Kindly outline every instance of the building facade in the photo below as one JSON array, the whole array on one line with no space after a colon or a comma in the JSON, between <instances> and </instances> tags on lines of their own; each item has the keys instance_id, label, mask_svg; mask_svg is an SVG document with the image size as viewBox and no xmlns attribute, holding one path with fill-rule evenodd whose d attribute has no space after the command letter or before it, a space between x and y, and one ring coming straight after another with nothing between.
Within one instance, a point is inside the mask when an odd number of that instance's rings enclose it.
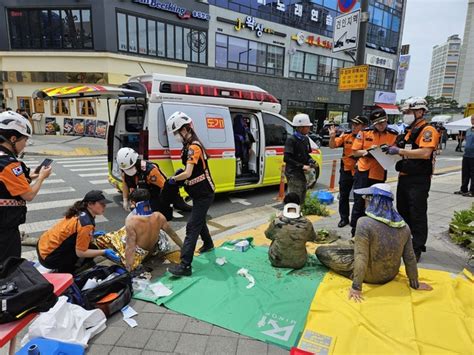
<instances>
[{"instance_id":1,"label":"building facade","mask_svg":"<svg viewBox=\"0 0 474 355\"><path fill-rule=\"evenodd\" d=\"M35 89L76 83L109 84L117 85L127 81L127 77L144 72L152 72L190 76L258 85L278 98L282 105L282 113L290 118L298 112L307 112L319 127L328 119L346 120L349 109L350 93L338 91L339 69L354 65L351 55L332 52L333 21L339 14L337 0L199 0L174 0L170 1L134 0L0 0L0 16L6 16L0 23L0 86L4 106L23 109L44 121L53 118L61 127L72 118L105 119L106 111L100 99L83 102L74 100L46 103L32 101L31 94ZM370 20L367 43L367 62L370 66L369 75L369 87L365 96L365 104L370 106L377 102L376 97L393 97L406 0L370 0Z\"/></svg>"},{"instance_id":2,"label":"building facade","mask_svg":"<svg viewBox=\"0 0 474 355\"><path fill-rule=\"evenodd\" d=\"M454 98L457 74L461 48L461 38L457 35L453 35L448 38L446 43L434 46L433 49L427 95L435 98L444 97L450 99Z\"/></svg>"},{"instance_id":3,"label":"building facade","mask_svg":"<svg viewBox=\"0 0 474 355\"><path fill-rule=\"evenodd\" d=\"M474 103L474 0L469 0L463 41L460 59L458 80L456 85L455 98L459 103L461 105L465 105L468 103Z\"/></svg>"}]
</instances>

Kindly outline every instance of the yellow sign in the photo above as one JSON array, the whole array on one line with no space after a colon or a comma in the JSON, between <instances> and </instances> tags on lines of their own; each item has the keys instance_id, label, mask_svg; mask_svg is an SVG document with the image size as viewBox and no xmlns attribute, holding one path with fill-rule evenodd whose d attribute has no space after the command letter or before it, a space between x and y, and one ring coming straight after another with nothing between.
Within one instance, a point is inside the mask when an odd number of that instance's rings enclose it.
<instances>
[{"instance_id":1,"label":"yellow sign","mask_svg":"<svg viewBox=\"0 0 474 355\"><path fill-rule=\"evenodd\" d=\"M339 69L339 91L364 90L368 87L368 79L369 65L361 65L357 66Z\"/></svg>"}]
</instances>

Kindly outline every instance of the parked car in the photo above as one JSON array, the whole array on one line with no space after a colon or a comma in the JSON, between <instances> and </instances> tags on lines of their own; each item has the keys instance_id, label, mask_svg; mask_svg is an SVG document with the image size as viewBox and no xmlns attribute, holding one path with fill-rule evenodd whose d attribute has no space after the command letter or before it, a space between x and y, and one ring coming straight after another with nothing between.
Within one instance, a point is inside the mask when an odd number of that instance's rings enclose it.
<instances>
[{"instance_id":1,"label":"parked car","mask_svg":"<svg viewBox=\"0 0 474 355\"><path fill-rule=\"evenodd\" d=\"M321 136L318 133L314 132L310 132L308 135L310 139L318 145L318 147L321 147L322 145L323 140Z\"/></svg>"},{"instance_id":2,"label":"parked car","mask_svg":"<svg viewBox=\"0 0 474 355\"><path fill-rule=\"evenodd\" d=\"M340 136L342 133L349 129L349 125L347 123L343 123L341 124L325 124L322 128L319 134L322 139L322 145L325 146L329 144L329 127L334 126L336 127L336 137Z\"/></svg>"}]
</instances>

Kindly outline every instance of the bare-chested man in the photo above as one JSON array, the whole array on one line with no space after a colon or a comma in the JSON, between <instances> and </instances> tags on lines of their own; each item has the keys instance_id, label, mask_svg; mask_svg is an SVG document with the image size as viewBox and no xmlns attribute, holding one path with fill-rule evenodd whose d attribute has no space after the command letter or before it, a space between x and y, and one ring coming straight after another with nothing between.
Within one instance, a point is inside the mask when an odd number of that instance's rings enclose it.
<instances>
[{"instance_id":1,"label":"bare-chested man","mask_svg":"<svg viewBox=\"0 0 474 355\"><path fill-rule=\"evenodd\" d=\"M129 195L129 199L135 207L133 211L127 216L124 227L117 231L108 233L97 238L95 242L98 246L102 247L113 248L119 255L124 266L130 271L136 269L144 260L150 254L155 255L169 250L169 243L166 234L175 242L177 246L181 249L183 245L182 241L168 223L164 215L159 212L153 212L149 203L150 195L146 189L136 189Z\"/></svg>"}]
</instances>

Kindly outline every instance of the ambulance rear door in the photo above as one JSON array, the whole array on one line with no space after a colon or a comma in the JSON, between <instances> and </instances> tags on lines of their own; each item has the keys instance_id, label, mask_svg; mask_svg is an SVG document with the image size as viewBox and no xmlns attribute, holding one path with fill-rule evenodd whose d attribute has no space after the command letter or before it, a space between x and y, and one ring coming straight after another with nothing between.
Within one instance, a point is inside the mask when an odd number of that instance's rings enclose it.
<instances>
[{"instance_id":1,"label":"ambulance rear door","mask_svg":"<svg viewBox=\"0 0 474 355\"><path fill-rule=\"evenodd\" d=\"M208 161L212 177L216 187L216 192L232 191L235 187L236 166L234 138L232 127L232 120L228 107L195 104L177 103L169 103L165 102L161 105L165 119L168 119L171 115L177 111L183 112L190 116L193 120L193 126L208 155ZM173 166L175 170L184 167L181 160L182 144L176 140L172 133L167 132L170 152Z\"/></svg>"}]
</instances>

